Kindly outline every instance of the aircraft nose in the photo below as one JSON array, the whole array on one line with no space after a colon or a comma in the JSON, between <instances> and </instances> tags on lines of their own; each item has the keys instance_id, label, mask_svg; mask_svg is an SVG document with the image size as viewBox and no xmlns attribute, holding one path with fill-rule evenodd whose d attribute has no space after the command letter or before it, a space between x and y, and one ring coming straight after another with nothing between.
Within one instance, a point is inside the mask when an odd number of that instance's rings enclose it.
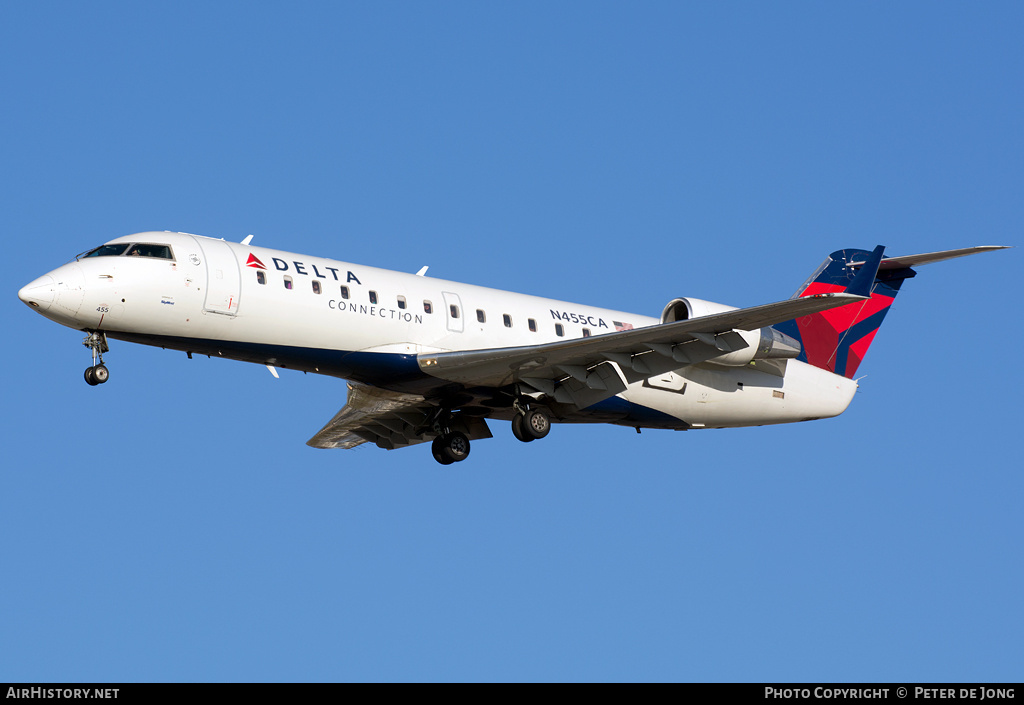
<instances>
[{"instance_id":1,"label":"aircraft nose","mask_svg":"<svg viewBox=\"0 0 1024 705\"><path fill-rule=\"evenodd\" d=\"M28 305L36 309L43 310L48 310L54 301L56 288L54 278L49 275L43 275L20 289L18 293L19 299Z\"/></svg>"}]
</instances>

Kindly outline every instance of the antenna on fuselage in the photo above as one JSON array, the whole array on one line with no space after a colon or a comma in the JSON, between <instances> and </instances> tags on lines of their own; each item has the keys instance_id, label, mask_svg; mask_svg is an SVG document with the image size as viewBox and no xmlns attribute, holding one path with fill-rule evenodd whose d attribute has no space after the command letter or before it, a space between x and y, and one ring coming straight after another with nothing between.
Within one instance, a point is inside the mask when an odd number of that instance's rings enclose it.
<instances>
[{"instance_id":1,"label":"antenna on fuselage","mask_svg":"<svg viewBox=\"0 0 1024 705\"><path fill-rule=\"evenodd\" d=\"M254 236L252 234L248 234L241 242L241 244L245 245L249 245L252 240Z\"/></svg>"},{"instance_id":2,"label":"antenna on fuselage","mask_svg":"<svg viewBox=\"0 0 1024 705\"><path fill-rule=\"evenodd\" d=\"M416 274L416 276L425 276L426 273L429 267L430 266L423 266Z\"/></svg>"}]
</instances>

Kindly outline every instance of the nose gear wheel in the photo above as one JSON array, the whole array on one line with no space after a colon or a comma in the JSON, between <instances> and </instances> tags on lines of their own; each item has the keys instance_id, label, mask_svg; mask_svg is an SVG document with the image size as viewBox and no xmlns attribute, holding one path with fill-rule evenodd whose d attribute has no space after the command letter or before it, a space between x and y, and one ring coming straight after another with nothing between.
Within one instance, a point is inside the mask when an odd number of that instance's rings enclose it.
<instances>
[{"instance_id":1,"label":"nose gear wheel","mask_svg":"<svg viewBox=\"0 0 1024 705\"><path fill-rule=\"evenodd\" d=\"M85 381L91 386L105 383L109 378L109 370L102 364L87 368L84 375L85 377Z\"/></svg>"},{"instance_id":2,"label":"nose gear wheel","mask_svg":"<svg viewBox=\"0 0 1024 705\"><path fill-rule=\"evenodd\" d=\"M93 361L93 365L85 370L84 376L85 380L90 386L94 386L105 383L109 378L109 371L103 362L102 353L109 352L109 347L105 335L102 331L92 331L83 341L83 345L91 349Z\"/></svg>"}]
</instances>

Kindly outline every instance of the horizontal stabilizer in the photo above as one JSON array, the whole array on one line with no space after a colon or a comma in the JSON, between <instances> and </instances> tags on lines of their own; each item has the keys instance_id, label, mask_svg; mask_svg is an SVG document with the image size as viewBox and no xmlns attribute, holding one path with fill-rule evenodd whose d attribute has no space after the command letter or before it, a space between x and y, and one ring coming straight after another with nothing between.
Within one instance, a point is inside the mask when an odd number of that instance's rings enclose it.
<instances>
[{"instance_id":1,"label":"horizontal stabilizer","mask_svg":"<svg viewBox=\"0 0 1024 705\"><path fill-rule=\"evenodd\" d=\"M883 259L880 266L881 270L901 269L918 265L922 265L980 253L1010 248L1010 246L977 246L973 247L896 257ZM864 265L866 260L850 262L849 267L859 267Z\"/></svg>"}]
</instances>

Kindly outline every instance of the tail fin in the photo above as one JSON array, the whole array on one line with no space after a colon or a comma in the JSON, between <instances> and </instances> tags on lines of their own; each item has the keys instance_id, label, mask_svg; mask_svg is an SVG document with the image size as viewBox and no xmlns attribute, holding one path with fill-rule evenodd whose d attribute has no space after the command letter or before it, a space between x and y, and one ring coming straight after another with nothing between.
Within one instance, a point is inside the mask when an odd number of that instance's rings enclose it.
<instances>
[{"instance_id":1,"label":"tail fin","mask_svg":"<svg viewBox=\"0 0 1024 705\"><path fill-rule=\"evenodd\" d=\"M803 349L798 359L815 366L852 379L905 279L915 277L917 273L908 266L879 267L895 260L882 260L883 247L879 247L873 252L855 249L840 250L831 254L791 298L798 298L817 294L847 291L865 296L870 295L870 299L792 320L774 327L799 341Z\"/></svg>"},{"instance_id":2,"label":"tail fin","mask_svg":"<svg viewBox=\"0 0 1024 705\"><path fill-rule=\"evenodd\" d=\"M917 275L911 267L984 252L1006 249L1006 246L982 246L882 259L884 248L880 246L873 252L854 249L839 250L831 254L791 298L843 291L866 296L870 294L870 299L788 321L773 327L800 341L803 349L798 359L848 378L853 378L887 312L905 280Z\"/></svg>"}]
</instances>

